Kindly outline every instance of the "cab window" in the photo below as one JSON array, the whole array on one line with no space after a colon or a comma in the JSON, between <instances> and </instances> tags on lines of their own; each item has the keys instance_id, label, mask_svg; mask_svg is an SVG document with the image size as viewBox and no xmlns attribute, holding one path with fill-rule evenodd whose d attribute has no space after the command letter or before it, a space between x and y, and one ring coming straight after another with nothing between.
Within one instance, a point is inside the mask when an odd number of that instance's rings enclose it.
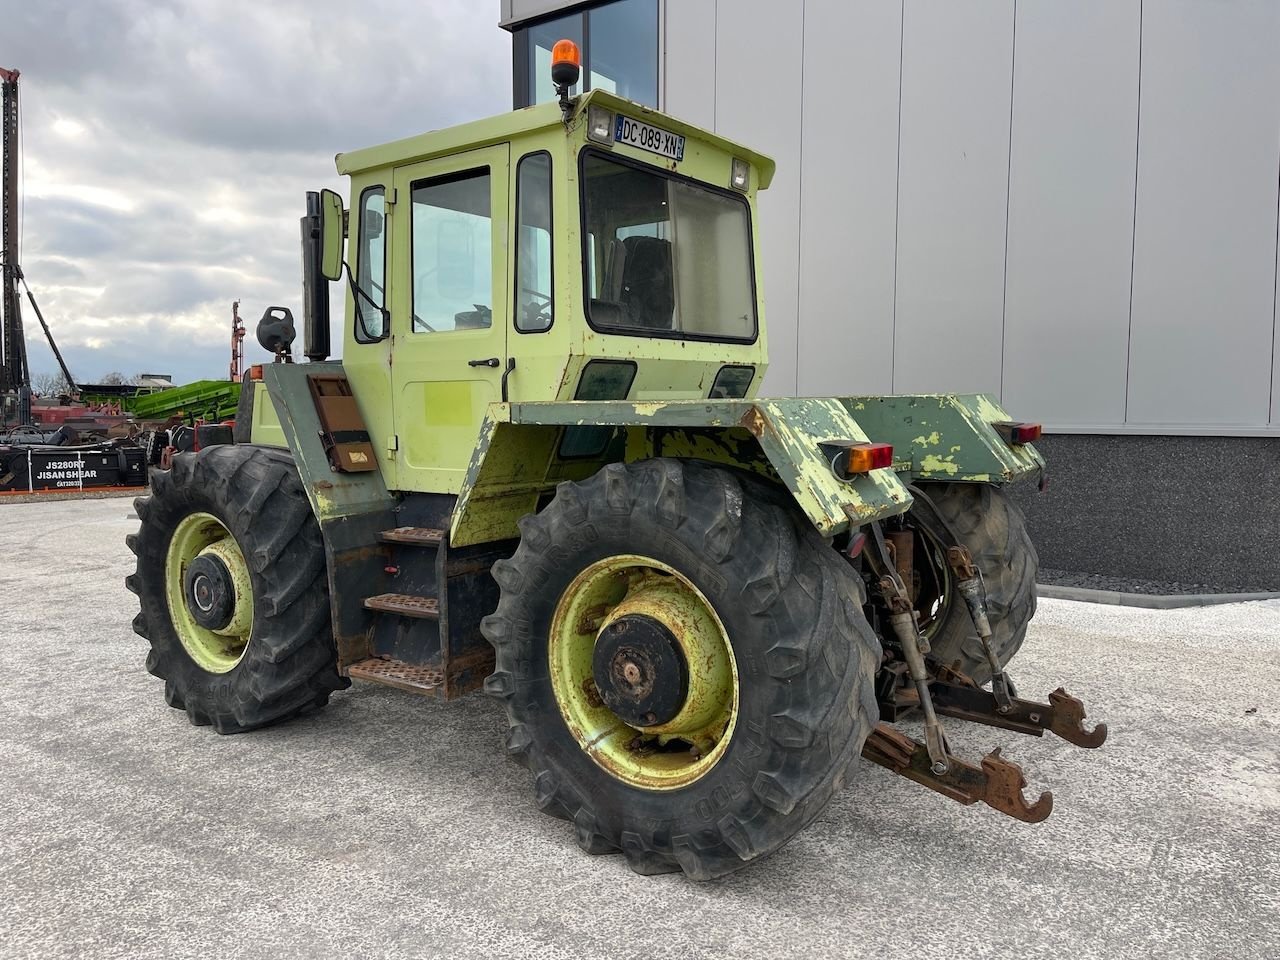
<instances>
[{"instance_id":1,"label":"cab window","mask_svg":"<svg viewBox=\"0 0 1280 960\"><path fill-rule=\"evenodd\" d=\"M412 329L415 333L433 333L491 327L492 321L492 237L490 172L487 168L413 184L411 193L412 301L413 308Z\"/></svg>"},{"instance_id":2,"label":"cab window","mask_svg":"<svg viewBox=\"0 0 1280 960\"><path fill-rule=\"evenodd\" d=\"M356 258L357 264L357 292L355 296L356 338L362 344L379 340L386 336L385 323L385 250L384 187L374 186L365 189L361 195L359 213L359 228Z\"/></svg>"},{"instance_id":3,"label":"cab window","mask_svg":"<svg viewBox=\"0 0 1280 960\"><path fill-rule=\"evenodd\" d=\"M519 163L517 174L516 281L515 302L517 306L515 324L517 330L524 333L541 332L549 329L553 321L551 190L551 159L549 154L542 152L523 157Z\"/></svg>"},{"instance_id":4,"label":"cab window","mask_svg":"<svg viewBox=\"0 0 1280 960\"><path fill-rule=\"evenodd\" d=\"M603 331L649 336L753 342L757 334L749 207L743 197L669 174L648 166L588 150L581 163L583 234L591 245L584 253L588 260L594 254L595 266L587 271L587 317L593 327Z\"/></svg>"}]
</instances>

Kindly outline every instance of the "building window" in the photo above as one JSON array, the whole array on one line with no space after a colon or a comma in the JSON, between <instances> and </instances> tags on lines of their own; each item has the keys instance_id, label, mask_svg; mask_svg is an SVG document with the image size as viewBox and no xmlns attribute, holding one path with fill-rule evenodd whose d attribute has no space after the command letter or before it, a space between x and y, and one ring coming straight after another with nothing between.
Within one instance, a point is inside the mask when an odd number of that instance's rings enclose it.
<instances>
[{"instance_id":1,"label":"building window","mask_svg":"<svg viewBox=\"0 0 1280 960\"><path fill-rule=\"evenodd\" d=\"M550 75L550 51L556 40L568 38L579 44L583 57L583 78L571 91L571 96L590 89L603 89L653 107L658 107L658 0L614 0L566 15L524 26L515 31L513 47L514 105L517 109L554 99L555 94Z\"/></svg>"},{"instance_id":2,"label":"building window","mask_svg":"<svg viewBox=\"0 0 1280 960\"><path fill-rule=\"evenodd\" d=\"M519 162L517 177L516 278L516 329L521 333L540 332L550 329L553 320L553 312L551 178L551 158L547 152L526 155Z\"/></svg>"},{"instance_id":3,"label":"building window","mask_svg":"<svg viewBox=\"0 0 1280 960\"><path fill-rule=\"evenodd\" d=\"M412 185L412 275L413 331L420 334L489 327L492 322L492 232L490 175L487 168Z\"/></svg>"},{"instance_id":4,"label":"building window","mask_svg":"<svg viewBox=\"0 0 1280 960\"><path fill-rule=\"evenodd\" d=\"M363 343L378 341L385 336L385 252L384 187L367 187L361 195L357 251L357 292L355 296L355 312L357 320L356 340Z\"/></svg>"},{"instance_id":5,"label":"building window","mask_svg":"<svg viewBox=\"0 0 1280 960\"><path fill-rule=\"evenodd\" d=\"M591 89L604 89L631 100L654 107L658 107L658 13L656 0L621 0L589 11L587 18L588 38L586 47L590 52L584 64Z\"/></svg>"}]
</instances>

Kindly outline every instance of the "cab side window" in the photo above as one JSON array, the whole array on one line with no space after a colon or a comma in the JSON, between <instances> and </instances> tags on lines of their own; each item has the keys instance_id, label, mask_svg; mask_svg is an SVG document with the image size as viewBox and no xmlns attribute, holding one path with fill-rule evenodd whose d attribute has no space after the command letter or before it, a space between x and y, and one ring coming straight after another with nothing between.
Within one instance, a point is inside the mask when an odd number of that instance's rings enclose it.
<instances>
[{"instance_id":1,"label":"cab side window","mask_svg":"<svg viewBox=\"0 0 1280 960\"><path fill-rule=\"evenodd\" d=\"M549 154L541 152L522 157L517 168L517 192L515 324L517 331L524 333L543 332L550 328L554 319L553 308L551 196L551 159Z\"/></svg>"},{"instance_id":2,"label":"cab side window","mask_svg":"<svg viewBox=\"0 0 1280 960\"><path fill-rule=\"evenodd\" d=\"M488 168L412 185L412 329L416 334L491 327L492 321L493 278L491 200L491 180Z\"/></svg>"},{"instance_id":3,"label":"cab side window","mask_svg":"<svg viewBox=\"0 0 1280 960\"><path fill-rule=\"evenodd\" d=\"M384 187L374 186L365 189L361 194L357 251L357 288L359 292L355 296L356 340L364 343L377 341L386 336L385 319L385 271L386 264Z\"/></svg>"}]
</instances>

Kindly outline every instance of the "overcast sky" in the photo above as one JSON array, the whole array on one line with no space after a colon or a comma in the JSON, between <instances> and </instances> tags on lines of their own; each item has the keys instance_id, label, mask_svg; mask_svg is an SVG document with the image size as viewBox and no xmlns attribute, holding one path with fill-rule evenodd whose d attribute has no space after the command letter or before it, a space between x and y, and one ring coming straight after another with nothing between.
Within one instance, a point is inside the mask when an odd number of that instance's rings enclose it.
<instances>
[{"instance_id":1,"label":"overcast sky","mask_svg":"<svg viewBox=\"0 0 1280 960\"><path fill-rule=\"evenodd\" d=\"M21 264L76 379L90 383L109 371L171 373L178 382L227 376L231 303L238 298L248 327L247 363L267 358L253 338L253 326L267 305L286 305L301 319L299 226L306 190L328 186L349 193L333 169L335 153L510 110L510 37L498 27L499 0L20 0L0 0L0 66L20 69L26 189ZM32 374L57 369L30 309L24 313Z\"/></svg>"}]
</instances>

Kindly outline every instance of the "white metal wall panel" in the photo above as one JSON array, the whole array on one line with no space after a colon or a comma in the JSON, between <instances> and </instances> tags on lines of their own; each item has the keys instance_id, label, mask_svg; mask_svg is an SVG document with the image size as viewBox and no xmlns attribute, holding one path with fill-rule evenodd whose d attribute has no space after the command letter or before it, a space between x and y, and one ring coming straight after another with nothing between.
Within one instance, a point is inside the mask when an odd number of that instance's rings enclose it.
<instances>
[{"instance_id":1,"label":"white metal wall panel","mask_svg":"<svg viewBox=\"0 0 1280 960\"><path fill-rule=\"evenodd\" d=\"M1280 244L1277 244L1276 285L1273 295L1273 335L1272 344L1273 364L1270 390L1271 394L1270 425L1274 428L1280 429ZM1277 232L1280 236L1280 198L1278 198L1277 213ZM1280 169L1276 180L1280 183Z\"/></svg>"},{"instance_id":2,"label":"white metal wall panel","mask_svg":"<svg viewBox=\"0 0 1280 960\"><path fill-rule=\"evenodd\" d=\"M1002 397L1013 415L1054 425L1118 424L1124 423L1138 106L1141 0L1021 0L1017 3Z\"/></svg>"},{"instance_id":3,"label":"white metal wall panel","mask_svg":"<svg viewBox=\"0 0 1280 960\"><path fill-rule=\"evenodd\" d=\"M807 0L805 5L802 188L801 194L798 392L803 395L833 395L890 391L892 383L891 351L893 331L899 81L902 0Z\"/></svg>"},{"instance_id":4,"label":"white metal wall panel","mask_svg":"<svg viewBox=\"0 0 1280 960\"><path fill-rule=\"evenodd\" d=\"M936 391L998 391L1000 382L1005 240L1014 14L1013 0L906 0L903 37L894 389L899 392Z\"/></svg>"},{"instance_id":5,"label":"white metal wall panel","mask_svg":"<svg viewBox=\"0 0 1280 960\"><path fill-rule=\"evenodd\" d=\"M729 138L741 140L774 158L779 166L771 187L760 195L761 245L770 366L762 390L767 394L792 394L797 390L796 373L800 182L803 26L802 5L761 0L722 0L717 18L716 131Z\"/></svg>"},{"instance_id":6,"label":"white metal wall panel","mask_svg":"<svg viewBox=\"0 0 1280 960\"><path fill-rule=\"evenodd\" d=\"M1141 106L1128 406L1129 424L1265 425L1269 417L1276 258L1277 161L1280 142L1280 4L1272 0L1163 0L1144 5Z\"/></svg>"},{"instance_id":7,"label":"white metal wall panel","mask_svg":"<svg viewBox=\"0 0 1280 960\"><path fill-rule=\"evenodd\" d=\"M669 114L708 129L715 128L716 52L716 0L678 0L666 4L662 58L665 74L665 99L661 108Z\"/></svg>"}]
</instances>

